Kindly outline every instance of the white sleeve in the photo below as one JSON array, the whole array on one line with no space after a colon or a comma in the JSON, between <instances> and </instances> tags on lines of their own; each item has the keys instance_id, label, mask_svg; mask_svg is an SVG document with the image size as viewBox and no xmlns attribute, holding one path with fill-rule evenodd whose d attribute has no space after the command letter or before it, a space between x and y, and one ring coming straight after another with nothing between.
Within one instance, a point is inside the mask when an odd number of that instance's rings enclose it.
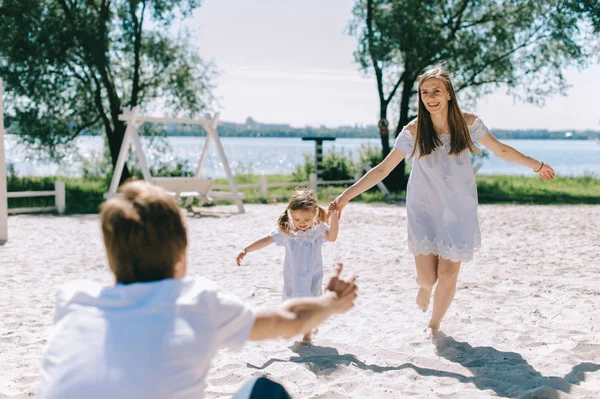
<instances>
[{"instance_id":1,"label":"white sleeve","mask_svg":"<svg viewBox=\"0 0 600 399\"><path fill-rule=\"evenodd\" d=\"M404 128L397 137L394 144L394 148L395 148L408 156L412 153L414 146L415 142L415 138L408 129Z\"/></svg>"},{"instance_id":2,"label":"white sleeve","mask_svg":"<svg viewBox=\"0 0 600 399\"><path fill-rule=\"evenodd\" d=\"M472 125L469 125L469 130L471 137L472 141L477 141L484 137L489 130L487 127L480 118L477 117Z\"/></svg>"},{"instance_id":3,"label":"white sleeve","mask_svg":"<svg viewBox=\"0 0 600 399\"><path fill-rule=\"evenodd\" d=\"M275 229L269 233L269 237L271 237L274 241L277 246L282 246L287 240L289 236L282 231L278 228Z\"/></svg>"},{"instance_id":4,"label":"white sleeve","mask_svg":"<svg viewBox=\"0 0 600 399\"><path fill-rule=\"evenodd\" d=\"M214 337L219 348L229 348L235 350L241 350L248 339L256 317L255 312L249 307L242 303L240 299L232 295L217 291L215 292L216 302L212 310L214 323Z\"/></svg>"},{"instance_id":5,"label":"white sleeve","mask_svg":"<svg viewBox=\"0 0 600 399\"><path fill-rule=\"evenodd\" d=\"M325 243L329 243L329 241L327 241L325 237L326 233L330 230L330 226L327 223L323 222L317 226L320 230L319 239L322 244ZM334 217L336 215L331 215L331 217Z\"/></svg>"}]
</instances>

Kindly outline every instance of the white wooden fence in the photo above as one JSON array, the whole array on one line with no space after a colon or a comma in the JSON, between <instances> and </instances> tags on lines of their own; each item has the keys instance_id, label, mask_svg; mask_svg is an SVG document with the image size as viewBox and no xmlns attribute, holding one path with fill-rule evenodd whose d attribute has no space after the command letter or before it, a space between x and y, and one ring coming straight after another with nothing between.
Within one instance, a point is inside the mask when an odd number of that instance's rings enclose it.
<instances>
[{"instance_id":1,"label":"white wooden fence","mask_svg":"<svg viewBox=\"0 0 600 399\"><path fill-rule=\"evenodd\" d=\"M263 175L259 176L259 180L258 184L237 184L237 189L259 189L259 198L264 199L269 198L268 191L269 188L298 187L306 186L314 190L316 190L318 183L316 180L316 175L311 174L309 182L292 182L272 183L268 183L266 176ZM218 190L228 189L230 185L215 185L213 189ZM212 197L216 193L218 196L218 191L213 191L208 195Z\"/></svg>"},{"instance_id":2,"label":"white wooden fence","mask_svg":"<svg viewBox=\"0 0 600 399\"><path fill-rule=\"evenodd\" d=\"M46 207L32 207L8 208L8 214L29 213L37 213L42 212L55 211L60 214L64 214L66 205L65 192L65 183L61 181L56 181L54 191L33 191L11 192L7 192L7 198L45 197L54 196L55 198L55 205Z\"/></svg>"},{"instance_id":3,"label":"white wooden fence","mask_svg":"<svg viewBox=\"0 0 600 399\"><path fill-rule=\"evenodd\" d=\"M315 191L317 191L319 185L338 185L353 184L361 178L362 176L361 172L356 174L355 179L339 180L331 181L317 180L316 174L312 173L309 176L309 181L305 182L268 183L266 176L263 175L259 176L259 180L258 184L237 184L238 189L259 189L259 198L264 199L269 199L268 190L270 188L293 187L300 187L305 186ZM379 189L383 192L385 196L389 196L390 193L383 183L379 182L377 185ZM229 185L215 185L213 189L228 189ZM365 166L365 171L371 169L367 166Z\"/></svg>"}]
</instances>

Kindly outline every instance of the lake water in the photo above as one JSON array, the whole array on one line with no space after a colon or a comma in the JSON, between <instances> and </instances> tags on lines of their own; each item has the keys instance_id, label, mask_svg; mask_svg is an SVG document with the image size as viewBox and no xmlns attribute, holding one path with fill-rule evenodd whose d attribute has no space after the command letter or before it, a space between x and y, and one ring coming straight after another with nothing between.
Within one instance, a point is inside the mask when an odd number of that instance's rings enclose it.
<instances>
[{"instance_id":1,"label":"lake water","mask_svg":"<svg viewBox=\"0 0 600 399\"><path fill-rule=\"evenodd\" d=\"M314 142L303 141L299 138L232 138L226 137L221 139L232 170L237 173L271 174L276 173L291 174L303 160L304 154L314 157ZM550 164L558 174L572 176L592 175L600 176L600 143L592 141L557 140L504 140L505 143L526 154ZM7 163L12 163L18 176L51 176L55 175L80 176L82 169L82 159L100 158L103 150L103 140L99 137L78 137L74 148L57 164L37 159L34 153L18 143L15 136L6 136L5 142ZM156 150L161 144L148 146L146 154L150 163L163 162L174 162L178 159L187 159L195 168L204 144L204 137L170 137L165 140L170 148L165 155ZM334 141L324 142L324 152L342 151L356 159L362 145L380 146L379 138L359 139L340 138ZM479 173L486 174L533 175L531 171L523 167L509 163L490 154L484 161ZM213 143L205 168L204 176L223 177L225 173Z\"/></svg>"}]
</instances>

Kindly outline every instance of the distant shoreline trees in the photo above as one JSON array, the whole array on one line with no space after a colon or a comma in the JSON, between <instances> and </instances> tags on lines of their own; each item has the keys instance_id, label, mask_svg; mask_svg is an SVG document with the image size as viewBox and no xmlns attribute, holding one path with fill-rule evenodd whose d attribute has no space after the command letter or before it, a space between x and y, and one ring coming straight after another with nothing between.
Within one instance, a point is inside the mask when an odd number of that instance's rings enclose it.
<instances>
[{"instance_id":1,"label":"distant shoreline trees","mask_svg":"<svg viewBox=\"0 0 600 399\"><path fill-rule=\"evenodd\" d=\"M376 138L378 133L378 127L374 125L363 126L319 127L309 127L295 128L288 125L276 125L262 124L250 127L244 124L226 122L218 128L220 136L225 137L292 137L317 136L343 138ZM560 130L552 131L545 129L521 129L517 130L507 129L492 129L493 134L500 139L536 139L553 140L557 139L578 140L589 140L600 139L600 131L586 130ZM200 136L206 133L196 127L188 129L173 125L163 126L163 134L170 136Z\"/></svg>"}]
</instances>

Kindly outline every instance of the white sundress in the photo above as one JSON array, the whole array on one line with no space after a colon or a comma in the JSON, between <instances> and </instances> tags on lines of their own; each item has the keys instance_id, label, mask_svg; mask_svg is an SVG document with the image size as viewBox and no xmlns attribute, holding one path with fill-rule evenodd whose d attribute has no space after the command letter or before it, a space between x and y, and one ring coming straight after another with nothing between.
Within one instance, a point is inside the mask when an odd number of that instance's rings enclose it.
<instances>
[{"instance_id":1,"label":"white sundress","mask_svg":"<svg viewBox=\"0 0 600 399\"><path fill-rule=\"evenodd\" d=\"M406 204L408 224L408 244L410 252L414 255L423 254L435 254L455 262L467 262L472 261L474 250L482 244L477 213L478 200L475 176L470 161L470 153L467 149L458 155L450 155L450 135L439 135L443 145L437 148L430 154L419 158L418 147L412 162L412 168L407 188ZM415 141L414 136L405 127L397 138L393 147L408 155L412 152ZM484 123L477 117L473 124L468 126L472 141L477 141L485 136L488 130Z\"/></svg>"},{"instance_id":2,"label":"white sundress","mask_svg":"<svg viewBox=\"0 0 600 399\"><path fill-rule=\"evenodd\" d=\"M319 223L314 225L309 229L305 231L292 231L285 233L278 228L272 231L269 235L274 241L276 245L285 247L285 253L283 271L283 278L284 282L282 296L284 300L288 298L297 297L318 296L322 295L323 265L321 248L325 240L325 233L329 230L329 226L324 223Z\"/></svg>"}]
</instances>

